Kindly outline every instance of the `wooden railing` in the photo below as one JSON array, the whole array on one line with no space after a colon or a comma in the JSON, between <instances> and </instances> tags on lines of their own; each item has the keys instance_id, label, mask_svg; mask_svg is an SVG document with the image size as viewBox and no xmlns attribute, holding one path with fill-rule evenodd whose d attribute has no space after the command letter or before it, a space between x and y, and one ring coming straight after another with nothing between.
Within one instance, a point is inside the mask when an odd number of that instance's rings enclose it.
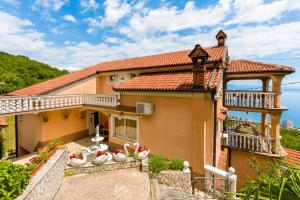
<instances>
[{"instance_id":1,"label":"wooden railing","mask_svg":"<svg viewBox=\"0 0 300 200\"><path fill-rule=\"evenodd\" d=\"M275 144L275 140L276 139L267 137L251 135L247 134L232 132L225 132L227 133L223 133L222 140L222 145L227 146L231 148L243 150L253 152L268 153L272 153L273 144Z\"/></svg>"},{"instance_id":2,"label":"wooden railing","mask_svg":"<svg viewBox=\"0 0 300 200\"><path fill-rule=\"evenodd\" d=\"M241 107L252 108L263 108L270 109L274 108L274 105L275 93L269 92L249 91L225 91L225 106Z\"/></svg>"},{"instance_id":3,"label":"wooden railing","mask_svg":"<svg viewBox=\"0 0 300 200\"><path fill-rule=\"evenodd\" d=\"M102 106L109 107L116 107L118 104L118 95L90 95L84 94L82 95L51 95L39 96L17 97L12 97L4 96L0 97L0 114L8 114L28 112L41 111L50 109L70 107L81 106L85 104L90 105Z\"/></svg>"}]
</instances>

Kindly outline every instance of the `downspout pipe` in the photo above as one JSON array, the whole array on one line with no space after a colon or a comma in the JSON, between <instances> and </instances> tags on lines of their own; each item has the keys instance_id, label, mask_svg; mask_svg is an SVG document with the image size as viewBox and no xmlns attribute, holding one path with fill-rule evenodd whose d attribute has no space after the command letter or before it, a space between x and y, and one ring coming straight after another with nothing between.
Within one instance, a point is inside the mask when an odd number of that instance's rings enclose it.
<instances>
[{"instance_id":1,"label":"downspout pipe","mask_svg":"<svg viewBox=\"0 0 300 200\"><path fill-rule=\"evenodd\" d=\"M217 119L217 100L218 99L214 98L213 106L214 112L213 110L214 114L214 119L213 134L213 166L216 167L216 148L217 132L217 122L218 124ZM215 89L213 92L213 97L215 97L216 93L217 93Z\"/></svg>"},{"instance_id":2,"label":"downspout pipe","mask_svg":"<svg viewBox=\"0 0 300 200\"><path fill-rule=\"evenodd\" d=\"M218 99L223 96L220 96L219 93L221 84L219 84L215 90L214 89L212 94L213 100L213 112L214 112L213 116L214 120L213 135L213 166L216 167L216 150L217 140L218 128L217 111ZM221 73L220 78L222 81L223 77L223 73Z\"/></svg>"}]
</instances>

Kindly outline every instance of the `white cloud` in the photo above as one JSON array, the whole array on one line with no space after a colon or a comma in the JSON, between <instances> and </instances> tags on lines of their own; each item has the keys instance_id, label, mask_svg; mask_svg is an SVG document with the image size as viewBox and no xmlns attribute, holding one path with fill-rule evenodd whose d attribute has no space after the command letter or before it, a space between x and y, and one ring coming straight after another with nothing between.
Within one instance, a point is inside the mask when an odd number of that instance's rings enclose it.
<instances>
[{"instance_id":1,"label":"white cloud","mask_svg":"<svg viewBox=\"0 0 300 200\"><path fill-rule=\"evenodd\" d=\"M101 25L104 26L113 26L117 23L118 23L120 19L121 19L127 14L130 12L130 5L124 1L120 0L107 0L104 2L105 12L104 16L101 20Z\"/></svg>"},{"instance_id":2,"label":"white cloud","mask_svg":"<svg viewBox=\"0 0 300 200\"><path fill-rule=\"evenodd\" d=\"M237 57L247 57L251 56L260 57L269 56L275 54L292 51L295 52L300 52L300 42L299 38L300 30L300 22L292 22L288 23L270 26L271 25L263 25L252 27L248 26L238 27L233 29L229 29L227 32L229 36L229 40L228 43L230 48L230 52L232 56Z\"/></svg>"},{"instance_id":3,"label":"white cloud","mask_svg":"<svg viewBox=\"0 0 300 200\"><path fill-rule=\"evenodd\" d=\"M85 12L89 10L94 10L98 8L99 6L96 1L97 0L80 0L80 6L81 6L83 10L82 12Z\"/></svg>"},{"instance_id":4,"label":"white cloud","mask_svg":"<svg viewBox=\"0 0 300 200\"><path fill-rule=\"evenodd\" d=\"M63 19L70 22L76 23L76 21L75 17L69 14L65 15L64 14Z\"/></svg>"},{"instance_id":5,"label":"white cloud","mask_svg":"<svg viewBox=\"0 0 300 200\"><path fill-rule=\"evenodd\" d=\"M10 34L19 33L23 31L23 28L33 26L32 22L28 20L22 19L16 17L0 11L0 35L6 35Z\"/></svg>"},{"instance_id":6,"label":"white cloud","mask_svg":"<svg viewBox=\"0 0 300 200\"><path fill-rule=\"evenodd\" d=\"M56 11L60 10L63 6L69 2L69 0L35 0L35 4L39 6L41 6L47 9L52 9Z\"/></svg>"},{"instance_id":7,"label":"white cloud","mask_svg":"<svg viewBox=\"0 0 300 200\"><path fill-rule=\"evenodd\" d=\"M300 1L296 0L281 0L275 1L268 3L264 3L264 1L262 0L236 0L233 5L233 9L236 15L233 19L225 23L228 25L231 24L236 24L255 23L255 22L259 23L271 20L277 18L281 18L284 12L295 10L299 10L300 8Z\"/></svg>"},{"instance_id":8,"label":"white cloud","mask_svg":"<svg viewBox=\"0 0 300 200\"><path fill-rule=\"evenodd\" d=\"M173 51L184 49L192 49L197 42L204 46L216 45L215 35L222 24L228 21L228 17L232 3L231 1L220 1L219 3L202 9L196 8L193 2L188 2L183 9L166 5L161 8L153 9L143 13L136 11L131 17L126 33L137 37L129 40L116 36L109 36L104 33L104 38L103 42L93 44L85 41L79 42L70 41L66 40L62 46L55 44L47 39L45 35L37 30L34 26L31 21L19 18L0 11L0 49L7 52L26 55L54 66L75 70L85 67L107 60ZM225 28L225 31L228 35L228 41L230 56L234 58L253 57L261 57L283 53L292 53L300 55L300 42L299 38L300 30L300 21L273 25L268 23L254 26L245 25L241 25L234 28L230 27ZM101 27L103 22L103 18L99 17L97 18L90 18L88 22L91 25L86 32L95 33L94 27ZM177 31L191 29L190 34L182 35ZM206 26L210 28L203 32L202 28ZM59 32L54 26L52 32ZM140 5L142 9L146 8L144 4Z\"/></svg>"},{"instance_id":9,"label":"white cloud","mask_svg":"<svg viewBox=\"0 0 300 200\"><path fill-rule=\"evenodd\" d=\"M200 27L212 27L217 25L225 20L229 10L230 10L231 0L220 0L216 5L207 7L202 9L196 8L194 2L192 1L187 2L184 9L180 10L177 6L163 5L162 7L155 9L151 9L145 16L138 12L133 15L129 22L129 26L121 28L121 33L125 34L129 36L144 35L149 35L154 34L158 32L169 32L169 33L182 30L191 28L194 29L200 29Z\"/></svg>"}]
</instances>

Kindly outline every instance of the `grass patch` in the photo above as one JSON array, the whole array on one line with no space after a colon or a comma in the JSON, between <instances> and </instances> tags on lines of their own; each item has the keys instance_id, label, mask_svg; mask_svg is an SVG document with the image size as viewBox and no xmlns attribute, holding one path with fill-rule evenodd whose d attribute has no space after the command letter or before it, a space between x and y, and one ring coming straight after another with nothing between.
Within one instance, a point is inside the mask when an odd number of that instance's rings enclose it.
<instances>
[{"instance_id":1,"label":"grass patch","mask_svg":"<svg viewBox=\"0 0 300 200\"><path fill-rule=\"evenodd\" d=\"M169 170L167 169L176 170L182 170L183 168L183 160L179 158L173 158L169 160L161 156L154 156L150 158L148 163L149 165L149 171L154 173L158 173L163 170Z\"/></svg>"},{"instance_id":2,"label":"grass patch","mask_svg":"<svg viewBox=\"0 0 300 200\"><path fill-rule=\"evenodd\" d=\"M172 159L171 159L169 164L169 168L173 170L182 170L183 168L183 160L178 158L174 158Z\"/></svg>"},{"instance_id":3,"label":"grass patch","mask_svg":"<svg viewBox=\"0 0 300 200\"><path fill-rule=\"evenodd\" d=\"M2 129L0 134L2 134L3 140L3 152L4 154L9 153L15 152L16 151L15 140L16 140L15 135L15 123L14 116L5 117L5 118L7 122L8 126L9 127Z\"/></svg>"},{"instance_id":4,"label":"grass patch","mask_svg":"<svg viewBox=\"0 0 300 200\"><path fill-rule=\"evenodd\" d=\"M150 158L148 163L149 165L149 169L151 172L158 173L163 170L164 170L168 169L169 165L168 167L168 162L166 162L166 159L160 156L152 156L154 157Z\"/></svg>"}]
</instances>

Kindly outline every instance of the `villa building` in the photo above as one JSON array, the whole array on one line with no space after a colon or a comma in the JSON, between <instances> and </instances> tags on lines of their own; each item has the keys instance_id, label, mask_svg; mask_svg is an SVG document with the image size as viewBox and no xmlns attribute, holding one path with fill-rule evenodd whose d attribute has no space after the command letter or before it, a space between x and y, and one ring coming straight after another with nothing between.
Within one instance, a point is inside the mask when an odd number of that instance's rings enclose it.
<instances>
[{"instance_id":1,"label":"villa building","mask_svg":"<svg viewBox=\"0 0 300 200\"><path fill-rule=\"evenodd\" d=\"M169 157L178 157L188 161L196 174L203 175L205 164L223 168L234 167L239 181L243 181L248 176L254 176L247 161L254 154L259 161L265 161L271 158L280 158L286 155L280 144L280 121L281 115L287 108L281 105L281 84L284 77L289 74L295 72L294 68L278 65L246 60L230 60L228 49L225 43L227 36L222 30L216 36L216 46L202 47L198 44L192 49L134 58L104 62L42 83L18 90L0 98L0 116L16 115L17 156L25 155L35 150L57 136L67 142L74 141L95 134L95 125L101 124L101 134L107 134L108 142L118 145L137 142L150 148L151 154ZM259 80L262 84L262 90L228 90L227 86L229 82L235 80L243 81L252 80ZM255 112L261 114L261 123L256 123L238 120L227 117L228 111Z\"/></svg>"}]
</instances>

